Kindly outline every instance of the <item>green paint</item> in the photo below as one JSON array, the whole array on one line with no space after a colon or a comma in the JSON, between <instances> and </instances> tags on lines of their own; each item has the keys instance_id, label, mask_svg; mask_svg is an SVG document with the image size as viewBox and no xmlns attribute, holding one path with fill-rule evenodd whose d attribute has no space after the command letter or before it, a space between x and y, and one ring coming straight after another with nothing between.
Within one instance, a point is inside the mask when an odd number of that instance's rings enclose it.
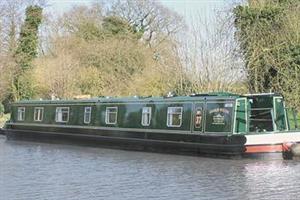
<instances>
[{"instance_id":1,"label":"green paint","mask_svg":"<svg viewBox=\"0 0 300 200\"><path fill-rule=\"evenodd\" d=\"M196 103L194 107L194 111L192 116L193 118L192 125L195 132L201 132L199 133L203 132L204 128L203 129L204 124L205 116L204 110L205 111L204 107L204 103L203 102L201 103ZM195 120L199 120L198 125ZM198 112L198 116L197 115L197 110ZM199 118L198 119L196 118L198 117Z\"/></svg>"},{"instance_id":2,"label":"green paint","mask_svg":"<svg viewBox=\"0 0 300 200\"><path fill-rule=\"evenodd\" d=\"M205 132L209 133L210 132L231 132L232 130L232 125L234 102L226 101L224 102L207 102L206 107L206 115Z\"/></svg>"},{"instance_id":3,"label":"green paint","mask_svg":"<svg viewBox=\"0 0 300 200\"><path fill-rule=\"evenodd\" d=\"M287 130L287 123L286 114L284 106L284 102L282 97L274 97L274 112L275 120L276 130L283 131L283 130Z\"/></svg>"},{"instance_id":4,"label":"green paint","mask_svg":"<svg viewBox=\"0 0 300 200\"><path fill-rule=\"evenodd\" d=\"M236 110L236 116L235 129L236 133L244 133L248 132L247 126L248 120L247 122L248 114L247 109L248 103L246 98L239 98L241 99L237 99Z\"/></svg>"},{"instance_id":5,"label":"green paint","mask_svg":"<svg viewBox=\"0 0 300 200\"><path fill-rule=\"evenodd\" d=\"M17 122L17 115L18 107L25 107L26 111L25 120L20 123L46 124L76 126L118 128L132 130L136 129L141 130L162 130L178 132L179 131L197 134L213 134L217 135L248 134L249 132L273 132L273 124L276 124L277 130L286 130L287 126L283 100L278 94L269 95L233 96L208 96L183 97L161 98L157 97L145 98L100 98L88 100L54 101L22 101L12 105L12 109L11 122ZM167 123L168 117L168 107L178 107L182 108L181 126L177 127L169 127ZM56 107L69 107L69 121L64 123L55 122ZM106 107L116 107L118 111L117 114L117 123L113 124L106 124ZM141 124L143 107L151 107L151 118L149 126L144 126ZM34 107L44 107L44 114L42 122L34 122ZM85 107L91 107L91 121L88 125L84 123L84 113ZM262 117L270 117L271 121L265 124L265 121L255 121L255 116ZM265 116L265 108L270 113ZM256 109L263 109L260 114ZM271 125L271 130L266 128ZM178 120L177 116L173 118ZM271 120L276 117L274 121Z\"/></svg>"}]
</instances>

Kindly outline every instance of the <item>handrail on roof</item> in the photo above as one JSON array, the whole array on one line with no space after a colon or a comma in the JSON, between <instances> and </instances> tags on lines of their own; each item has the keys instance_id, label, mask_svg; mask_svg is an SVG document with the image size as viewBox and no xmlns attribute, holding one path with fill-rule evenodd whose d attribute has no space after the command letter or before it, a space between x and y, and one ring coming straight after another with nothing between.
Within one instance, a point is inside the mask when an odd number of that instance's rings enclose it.
<instances>
[{"instance_id":1,"label":"handrail on roof","mask_svg":"<svg viewBox=\"0 0 300 200\"><path fill-rule=\"evenodd\" d=\"M272 92L268 93L254 93L242 94L245 96L258 96L273 95L280 95L280 94Z\"/></svg>"},{"instance_id":2,"label":"handrail on roof","mask_svg":"<svg viewBox=\"0 0 300 200\"><path fill-rule=\"evenodd\" d=\"M234 93L226 92L212 92L208 93L194 93L188 96L194 97L201 96L201 97L210 96L241 96L239 95Z\"/></svg>"}]
</instances>

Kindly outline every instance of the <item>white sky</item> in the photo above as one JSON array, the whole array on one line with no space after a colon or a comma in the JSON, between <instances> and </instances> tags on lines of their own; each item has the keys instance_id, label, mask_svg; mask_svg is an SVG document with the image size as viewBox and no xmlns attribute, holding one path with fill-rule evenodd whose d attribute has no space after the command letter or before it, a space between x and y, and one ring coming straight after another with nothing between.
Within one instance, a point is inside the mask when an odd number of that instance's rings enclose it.
<instances>
[{"instance_id":1,"label":"white sky","mask_svg":"<svg viewBox=\"0 0 300 200\"><path fill-rule=\"evenodd\" d=\"M187 22L191 16L197 13L199 13L205 17L207 17L215 13L215 10L225 9L231 6L236 2L240 2L242 0L156 0L154 1L159 1L164 5L172 10L176 11L177 12L186 18ZM57 13L62 13L70 8L75 5L88 5L97 0L50 0L48 1L50 5L48 9L56 12Z\"/></svg>"}]
</instances>

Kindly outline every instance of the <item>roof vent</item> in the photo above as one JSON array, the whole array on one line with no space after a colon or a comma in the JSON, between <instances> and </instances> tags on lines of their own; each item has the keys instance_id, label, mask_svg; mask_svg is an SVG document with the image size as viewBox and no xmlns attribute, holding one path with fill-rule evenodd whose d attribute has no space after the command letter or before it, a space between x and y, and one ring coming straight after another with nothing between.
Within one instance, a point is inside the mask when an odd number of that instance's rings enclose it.
<instances>
[{"instance_id":1,"label":"roof vent","mask_svg":"<svg viewBox=\"0 0 300 200\"><path fill-rule=\"evenodd\" d=\"M176 94L175 93L170 91L171 92L168 92L166 96L163 97L167 98L170 98L176 96Z\"/></svg>"}]
</instances>

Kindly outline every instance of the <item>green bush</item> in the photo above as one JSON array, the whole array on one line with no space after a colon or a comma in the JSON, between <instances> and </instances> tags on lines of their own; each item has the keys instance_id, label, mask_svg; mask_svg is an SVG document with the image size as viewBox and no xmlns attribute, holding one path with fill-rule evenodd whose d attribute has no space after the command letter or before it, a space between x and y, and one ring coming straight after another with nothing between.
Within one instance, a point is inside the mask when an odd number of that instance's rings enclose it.
<instances>
[{"instance_id":1,"label":"green bush","mask_svg":"<svg viewBox=\"0 0 300 200\"><path fill-rule=\"evenodd\" d=\"M300 129L300 113L299 113L294 109L287 109L287 113L289 126L290 130L296 130Z\"/></svg>"}]
</instances>

